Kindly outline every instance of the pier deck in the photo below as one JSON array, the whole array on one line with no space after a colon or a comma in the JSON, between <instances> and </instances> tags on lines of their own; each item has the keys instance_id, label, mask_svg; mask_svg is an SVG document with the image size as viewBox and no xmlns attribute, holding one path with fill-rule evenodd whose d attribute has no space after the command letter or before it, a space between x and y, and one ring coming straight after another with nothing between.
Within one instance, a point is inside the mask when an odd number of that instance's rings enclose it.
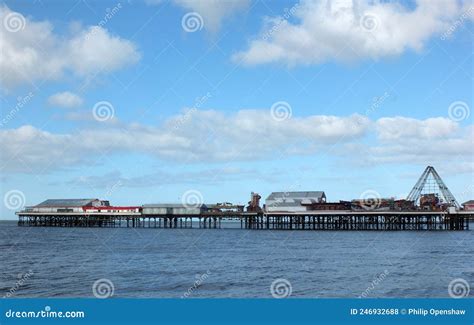
<instances>
[{"instance_id":1,"label":"pier deck","mask_svg":"<svg viewBox=\"0 0 474 325\"><path fill-rule=\"evenodd\" d=\"M469 230L469 219L474 218L474 213L469 211L462 211L454 213L435 211L360 211L339 210L341 211L310 211L289 213L285 212L258 213L240 212L210 213L203 213L196 215L149 215L138 213L50 213L18 212L18 226L61 227L122 227L145 228L226 228L227 221L231 220L239 222L242 229L305 230L370 230L378 231L439 230Z\"/></svg>"}]
</instances>

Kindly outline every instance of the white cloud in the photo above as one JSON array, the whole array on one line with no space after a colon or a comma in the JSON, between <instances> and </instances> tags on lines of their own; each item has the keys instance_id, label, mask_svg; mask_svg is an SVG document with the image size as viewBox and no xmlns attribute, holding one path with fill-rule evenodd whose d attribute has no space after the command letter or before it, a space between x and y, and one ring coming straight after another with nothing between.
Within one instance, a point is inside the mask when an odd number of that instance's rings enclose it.
<instances>
[{"instance_id":1,"label":"white cloud","mask_svg":"<svg viewBox=\"0 0 474 325\"><path fill-rule=\"evenodd\" d=\"M60 135L51 133L37 129L31 126L23 126L17 129L1 131L0 136L2 147L2 154L1 158L2 172L10 170L27 172L34 171L39 171L35 168L44 169L42 168L57 167L59 164L51 159L63 160L60 166L67 166L78 162L80 159L77 154L69 155L67 145L74 139L69 135ZM38 164L36 168L35 164Z\"/></svg>"},{"instance_id":2,"label":"white cloud","mask_svg":"<svg viewBox=\"0 0 474 325\"><path fill-rule=\"evenodd\" d=\"M247 50L234 55L234 59L251 65L274 62L282 62L290 65L299 64L315 64L327 61L349 61L368 58L377 59L383 57L400 55L407 50L420 51L432 36L451 30L452 25L466 10L467 5L453 1L416 0L416 9L408 9L398 2L359 0L320 1L314 0L305 0L299 5L280 17L266 18L262 34L251 42ZM299 23L292 23L295 19Z\"/></svg>"},{"instance_id":3,"label":"white cloud","mask_svg":"<svg viewBox=\"0 0 474 325\"><path fill-rule=\"evenodd\" d=\"M81 106L83 102L83 99L79 96L71 92L67 91L63 92L57 93L48 98L48 104L52 106L58 107L69 108L73 108Z\"/></svg>"},{"instance_id":4,"label":"white cloud","mask_svg":"<svg viewBox=\"0 0 474 325\"><path fill-rule=\"evenodd\" d=\"M80 75L86 75L99 72L109 72L119 69L123 66L130 64L135 63L139 60L140 56L136 49L135 45L131 42L111 35L104 28L97 26L92 26L77 35L68 41L67 47L68 63L68 68Z\"/></svg>"},{"instance_id":5,"label":"white cloud","mask_svg":"<svg viewBox=\"0 0 474 325\"><path fill-rule=\"evenodd\" d=\"M238 11L246 8L249 4L251 0L198 0L200 1L192 0L172 0L175 4L187 10L198 13L203 19L205 28L213 32L218 30L223 19ZM161 0L145 0L145 3L149 5L158 5L164 2Z\"/></svg>"},{"instance_id":6,"label":"white cloud","mask_svg":"<svg viewBox=\"0 0 474 325\"><path fill-rule=\"evenodd\" d=\"M36 21L22 16L24 20L24 28L13 32L6 28L6 23L0 24L0 45L2 52L0 59L1 82L2 88L8 90L20 85L50 80L59 80L67 71L79 76L116 70L138 61L140 57L135 45L129 41L112 35L102 27L96 26L77 31L72 35L65 37L55 34L51 23L47 21ZM5 18L14 12L2 4L0 8L0 21L6 22Z\"/></svg>"},{"instance_id":7,"label":"white cloud","mask_svg":"<svg viewBox=\"0 0 474 325\"><path fill-rule=\"evenodd\" d=\"M272 118L269 110L242 110L230 115L211 110L203 111L191 109L169 119L159 126L147 126L133 123L129 124L117 123L110 124L98 123L99 128L89 128L66 134L56 134L28 126L7 130L0 130L1 151L0 170L5 173L50 171L70 166L101 164L103 154L110 159L113 155L134 154L146 155L156 159L184 163L224 163L260 160L272 160L305 155L337 155L351 164L372 165L395 163L405 163L427 165L434 164L443 168L456 165L461 165L474 171L474 126L463 127L444 118L432 118L421 120L403 117L385 118L373 121L357 114L343 117L329 116L312 116L296 118L278 122Z\"/></svg>"},{"instance_id":8,"label":"white cloud","mask_svg":"<svg viewBox=\"0 0 474 325\"><path fill-rule=\"evenodd\" d=\"M437 138L450 136L452 134L458 129L458 124L450 119L441 117L435 118L429 118L425 120L420 120L397 116L399 117L387 118L382 118L377 121L376 124L377 133L380 139L385 140L398 140L407 138L418 139L431 139L435 140Z\"/></svg>"},{"instance_id":9,"label":"white cloud","mask_svg":"<svg viewBox=\"0 0 474 325\"><path fill-rule=\"evenodd\" d=\"M444 130L439 131L435 130L440 126L441 118L422 120L416 122L412 121L406 127L408 131L391 134L379 126L383 125L388 129L401 131L404 119L398 118L391 119L383 118L383 123L376 121L377 138L382 140L371 145L357 143L345 146L344 155L360 165L375 165L397 163L403 163L440 166L444 169L455 169L459 174L467 171L474 172L474 129L473 125L463 128L459 126L452 128L447 120ZM432 120L439 120L433 124Z\"/></svg>"},{"instance_id":10,"label":"white cloud","mask_svg":"<svg viewBox=\"0 0 474 325\"><path fill-rule=\"evenodd\" d=\"M194 171L186 171L160 170L147 174L143 174L139 176L127 176L116 170L102 175L94 175L77 177L70 180L51 183L50 185L66 184L69 185L82 185L91 188L107 188L119 183L121 187L130 187L134 188L141 187L157 187L172 184L183 184L214 185L221 183L228 183L234 181L240 181L244 177L251 179L257 179L276 182L279 179L272 169L264 172L254 168L230 167L222 167L220 168L205 168Z\"/></svg>"},{"instance_id":11,"label":"white cloud","mask_svg":"<svg viewBox=\"0 0 474 325\"><path fill-rule=\"evenodd\" d=\"M102 154L127 153L139 153L149 155L159 159L183 162L222 162L267 159L288 155L300 155L313 154L330 145L347 142L362 137L369 126L369 120L359 115L353 115L345 117L327 116L312 116L304 118L297 118L279 122L273 119L269 110L243 110L229 116L215 111L203 111L189 110L166 121L162 126L155 127L133 124L122 126L100 124L100 128L85 129L72 134L55 134L29 126L0 131L3 157L0 168L5 171L24 171L60 168L71 165L85 163L94 163Z\"/></svg>"},{"instance_id":12,"label":"white cloud","mask_svg":"<svg viewBox=\"0 0 474 325\"><path fill-rule=\"evenodd\" d=\"M224 1L220 0L202 0L198 1L192 0L174 0L175 3L183 7L183 8L197 12L203 17L204 23L204 27L211 31L216 31L220 26L222 20L230 15L235 12L244 8L248 6L250 0L228 0Z\"/></svg>"}]
</instances>

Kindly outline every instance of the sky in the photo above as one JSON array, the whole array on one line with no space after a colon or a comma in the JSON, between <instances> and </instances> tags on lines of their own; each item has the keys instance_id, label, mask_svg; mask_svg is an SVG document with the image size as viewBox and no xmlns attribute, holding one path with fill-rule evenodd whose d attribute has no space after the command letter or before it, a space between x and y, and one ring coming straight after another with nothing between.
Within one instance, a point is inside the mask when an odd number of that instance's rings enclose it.
<instances>
[{"instance_id":1,"label":"sky","mask_svg":"<svg viewBox=\"0 0 474 325\"><path fill-rule=\"evenodd\" d=\"M0 3L0 139L1 219L12 219L16 210L52 198L97 198L110 200L113 205L135 205L196 200L206 203L227 202L246 204L253 190L265 198L273 191L324 190L330 202L372 196L405 198L427 165L434 166L460 203L474 198L473 54L474 6L471 1L378 1L352 0L318 1L182 0L76 1L16 1Z\"/></svg>"}]
</instances>

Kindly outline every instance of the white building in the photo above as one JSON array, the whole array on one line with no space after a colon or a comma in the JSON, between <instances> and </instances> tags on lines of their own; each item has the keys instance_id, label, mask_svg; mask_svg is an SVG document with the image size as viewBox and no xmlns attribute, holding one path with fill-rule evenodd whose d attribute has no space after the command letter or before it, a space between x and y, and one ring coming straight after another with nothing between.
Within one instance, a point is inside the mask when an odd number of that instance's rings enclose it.
<instances>
[{"instance_id":1,"label":"white building","mask_svg":"<svg viewBox=\"0 0 474 325\"><path fill-rule=\"evenodd\" d=\"M142 214L147 215L199 215L203 211L207 209L204 204L188 205L180 204L146 204L142 206Z\"/></svg>"},{"instance_id":2,"label":"white building","mask_svg":"<svg viewBox=\"0 0 474 325\"><path fill-rule=\"evenodd\" d=\"M83 212L88 207L95 207L109 205L108 201L102 201L98 199L49 199L37 205L31 207L27 207L25 210L29 212L47 213L56 212Z\"/></svg>"},{"instance_id":3,"label":"white building","mask_svg":"<svg viewBox=\"0 0 474 325\"><path fill-rule=\"evenodd\" d=\"M321 203L326 202L326 194L322 191L300 191L298 192L272 192L267 198L265 202L265 210L268 212L291 212L308 211L307 207L302 204Z\"/></svg>"}]
</instances>

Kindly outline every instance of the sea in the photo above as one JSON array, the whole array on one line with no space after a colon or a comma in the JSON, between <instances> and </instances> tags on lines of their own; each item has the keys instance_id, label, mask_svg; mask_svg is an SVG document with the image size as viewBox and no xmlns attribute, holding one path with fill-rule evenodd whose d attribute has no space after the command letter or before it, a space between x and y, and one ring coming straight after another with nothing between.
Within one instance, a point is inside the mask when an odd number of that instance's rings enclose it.
<instances>
[{"instance_id":1,"label":"sea","mask_svg":"<svg viewBox=\"0 0 474 325\"><path fill-rule=\"evenodd\" d=\"M23 297L92 297L105 294L108 298L126 297L181 298L185 299L202 298L329 298L450 297L461 289L463 295L474 296L474 223L468 231L354 231L248 230L230 225L223 229L83 228L18 227L16 221L0 221L0 297L8 298Z\"/></svg>"}]
</instances>

